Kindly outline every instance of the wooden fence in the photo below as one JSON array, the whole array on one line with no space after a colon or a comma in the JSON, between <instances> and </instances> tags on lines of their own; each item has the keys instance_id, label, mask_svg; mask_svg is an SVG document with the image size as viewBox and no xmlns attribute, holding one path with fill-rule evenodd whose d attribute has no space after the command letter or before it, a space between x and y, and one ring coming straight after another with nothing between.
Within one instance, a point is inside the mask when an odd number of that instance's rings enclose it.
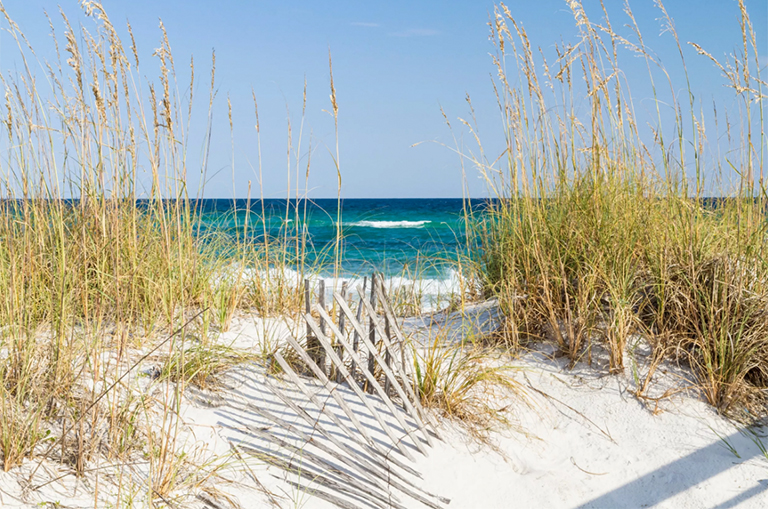
<instances>
[{"instance_id":1,"label":"wooden fence","mask_svg":"<svg viewBox=\"0 0 768 509\"><path fill-rule=\"evenodd\" d=\"M266 380L267 387L299 421L303 421L314 432L311 437L287 421L262 409L253 409L284 431L299 433L299 438L318 447L329 459L297 447L304 461L314 462L316 469L311 477L312 484L327 487L331 492L324 492L301 485L301 476L294 484L340 507L359 507L354 501L365 501L365 505L375 507L403 507L396 493L407 496L428 507L439 509L450 501L423 490L413 478L422 476L404 460L415 460L413 453L427 454L435 439L443 440L433 415L424 411L413 388L411 355L405 338L399 327L380 277L375 274L352 292L344 282L339 292L331 292L329 301L324 283L321 279L315 300L309 281L305 281L305 312L306 334L304 345L294 336L287 339L290 348L274 356L286 378L319 412L315 418L295 403L277 383ZM283 448L297 448L266 432L257 430L261 437ZM388 440L383 440L380 432L375 440L370 429L361 422L361 418L376 423ZM289 472L296 467L282 460L274 464ZM335 432L322 423L319 416L323 416L337 428ZM336 403L339 415L327 404L331 399ZM341 432L349 441L341 441L336 434ZM332 458L342 464L330 463ZM352 391L340 391L346 386ZM360 402L365 410L361 415ZM322 395L316 388L322 386Z\"/></svg>"}]
</instances>

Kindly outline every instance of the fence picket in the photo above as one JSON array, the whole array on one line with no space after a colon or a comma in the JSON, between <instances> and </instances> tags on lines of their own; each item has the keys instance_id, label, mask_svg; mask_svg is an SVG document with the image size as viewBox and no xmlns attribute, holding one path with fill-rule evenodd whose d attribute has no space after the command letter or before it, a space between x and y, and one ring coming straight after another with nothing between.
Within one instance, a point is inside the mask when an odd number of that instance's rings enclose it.
<instances>
[{"instance_id":1,"label":"fence picket","mask_svg":"<svg viewBox=\"0 0 768 509\"><path fill-rule=\"evenodd\" d=\"M426 456L428 456L428 452L419 439L412 435L412 429L402 417L392 402L388 395L384 393L383 389L372 373L366 369L361 369L368 382L370 387L377 393L419 450ZM367 338L363 336L362 339L375 361L381 363L381 359L375 351ZM345 348L349 349L350 346L340 331L336 330L333 333L338 334L337 338ZM431 439L428 434L421 427L421 423L419 419L415 418L417 424L416 429L420 429L427 438L427 442L431 444ZM324 318L328 320L329 318L326 312L318 306L315 306L315 310ZM330 324L332 331L336 327ZM399 384L395 383L395 387L399 388ZM350 351L351 356L357 355ZM390 371L388 376L393 376ZM385 374L389 370L386 368Z\"/></svg>"},{"instance_id":2,"label":"fence picket","mask_svg":"<svg viewBox=\"0 0 768 509\"><path fill-rule=\"evenodd\" d=\"M409 451L403 444L401 439L395 436L389 426L370 402L364 392L362 392L355 381L350 379L349 374L341 361L336 357L335 353L325 337L319 337L319 326L311 315L307 314L305 318L312 329L318 336L320 343L326 350L331 357L332 362L336 363L338 368L342 370L342 373L352 389L368 409L388 436L403 454L414 462L414 458ZM359 359L355 354L352 358L359 363ZM403 419L397 414L398 422ZM365 373L366 369L361 368ZM403 427L407 430L407 426Z\"/></svg>"},{"instance_id":3,"label":"fence picket","mask_svg":"<svg viewBox=\"0 0 768 509\"><path fill-rule=\"evenodd\" d=\"M416 422L419 429L425 437L429 445L433 446L432 438L425 428L425 425L421 418L398 381L394 374L376 351L374 347L367 338L363 337L363 340L370 353L383 370L387 380L390 380L398 395L402 400L409 414ZM317 311L323 316L324 312L321 308L316 307ZM389 400L388 394L386 397Z\"/></svg>"}]
</instances>

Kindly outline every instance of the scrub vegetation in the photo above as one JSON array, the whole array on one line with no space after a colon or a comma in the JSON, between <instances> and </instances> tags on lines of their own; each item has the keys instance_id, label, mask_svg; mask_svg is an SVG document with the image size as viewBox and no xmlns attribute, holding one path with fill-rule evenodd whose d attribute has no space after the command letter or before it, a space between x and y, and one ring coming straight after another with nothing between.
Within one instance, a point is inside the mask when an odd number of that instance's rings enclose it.
<instances>
[{"instance_id":1,"label":"scrub vegetation","mask_svg":"<svg viewBox=\"0 0 768 509\"><path fill-rule=\"evenodd\" d=\"M506 318L505 340L518 348L532 341L551 341L573 363L592 360L597 345L608 353L604 368L613 374L623 371L628 340L637 335L649 342L656 358L674 359L690 366L707 400L721 411L732 415L765 416L768 380L768 266L766 262L766 190L763 172L767 143L764 131L765 82L761 77L755 32L743 2L738 2L742 37L734 54L721 62L696 43L683 44L661 0L656 2L665 36L676 46L681 59L682 93L645 43L629 5L624 8L632 38L617 34L604 9L599 22L591 21L580 2L569 2L579 34L576 42L556 45L557 59L548 61L507 7L500 3L490 22L497 72L495 86L507 148L499 159L489 162L477 135L478 150L461 154L483 173L494 199L483 214L469 214L477 264L486 296L497 296ZM735 111L705 111L688 77L684 55L688 47L713 63L713 74L720 72L734 95ZM641 126L628 82L619 61L641 58L647 65L649 85L657 118ZM475 133L474 123L464 122Z\"/></svg>"}]
</instances>

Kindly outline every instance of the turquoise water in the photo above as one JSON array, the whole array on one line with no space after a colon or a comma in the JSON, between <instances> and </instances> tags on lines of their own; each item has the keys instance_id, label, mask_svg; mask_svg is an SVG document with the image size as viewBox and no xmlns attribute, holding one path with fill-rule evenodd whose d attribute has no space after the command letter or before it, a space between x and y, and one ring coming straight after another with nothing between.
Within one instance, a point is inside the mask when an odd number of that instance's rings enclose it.
<instances>
[{"instance_id":1,"label":"turquoise water","mask_svg":"<svg viewBox=\"0 0 768 509\"><path fill-rule=\"evenodd\" d=\"M426 278L442 279L450 277L458 255L465 252L466 247L463 214L463 201L459 199L348 199L341 202L342 257L341 266L341 277L358 277L376 271L384 273L387 277ZM332 198L310 201L264 200L263 207L265 212L262 218L262 203L257 200L250 203L248 237L252 241L263 239L265 223L268 235L274 238L286 235L290 238L301 232L305 232L309 248L305 264L320 275L329 276L333 271L333 249L336 238L338 202ZM201 200L201 229L206 233L214 232L232 237L241 234L247 211L246 201L218 200Z\"/></svg>"}]
</instances>

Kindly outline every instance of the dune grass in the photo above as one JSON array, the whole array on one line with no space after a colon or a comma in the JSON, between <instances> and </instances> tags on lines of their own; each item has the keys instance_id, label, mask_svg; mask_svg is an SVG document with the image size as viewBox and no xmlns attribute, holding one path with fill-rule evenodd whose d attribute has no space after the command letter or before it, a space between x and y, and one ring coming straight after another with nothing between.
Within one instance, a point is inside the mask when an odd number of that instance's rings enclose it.
<instances>
[{"instance_id":1,"label":"dune grass","mask_svg":"<svg viewBox=\"0 0 768 509\"><path fill-rule=\"evenodd\" d=\"M205 146L199 166L191 167L188 156L195 105L195 61L189 61L190 83L179 84L168 39L160 23L160 46L150 67L160 69L156 79L148 79L129 25L130 45L125 45L99 2L82 2L88 25L73 27L62 10L60 20L49 20L58 59L41 62L16 24L0 3L20 67L16 72L0 76L6 93L1 126L5 157L0 164L0 400L0 460L6 472L32 457L40 464L46 460L68 464L79 477L87 474L96 460L146 465L147 474L120 474L120 483L133 478L139 485L120 486L117 505L134 499L149 507L166 500L189 477L181 474L192 468L189 455L179 453L181 395L187 382L210 387L218 372L249 357L213 343L216 333L227 329L240 308L265 316L279 314L298 316L301 306L301 273L286 268L302 259L307 247L302 233L286 230L277 236L250 234L266 222L247 205L233 237L217 237L202 231L200 201L205 189L187 189L187 176L197 172L205 183L209 148ZM159 394L143 394L144 360L161 366L160 375L150 377ZM210 87L202 105L211 119L216 92L214 55L210 68ZM298 157L300 150L289 137L289 151ZM210 121L202 135L209 138Z\"/></svg>"},{"instance_id":2,"label":"dune grass","mask_svg":"<svg viewBox=\"0 0 768 509\"><path fill-rule=\"evenodd\" d=\"M516 369L508 365L508 359L497 358L497 352L465 342L457 343L445 340L445 330L433 330L428 344L413 348L412 356L415 391L424 407L460 424L475 438L487 441L491 431L514 424L510 419L509 404L502 406L505 401L514 398L516 404L527 402L525 392L515 376Z\"/></svg>"},{"instance_id":3,"label":"dune grass","mask_svg":"<svg viewBox=\"0 0 768 509\"><path fill-rule=\"evenodd\" d=\"M556 46L557 60L548 62L507 7L500 3L491 19L491 38L495 45L496 89L507 148L496 164L485 159L481 144L478 154L464 153L484 176L494 198L485 214L470 214L471 232L486 294L498 296L513 344L534 340L553 341L571 362L592 361L593 347L600 345L610 353L605 368L613 373L622 372L628 337L642 335L665 356L689 363L708 401L722 411L734 413L747 406L765 416L765 391L768 387L768 276L763 168L766 144L763 109L765 82L761 80L754 32L743 2L739 2L742 35L741 48L728 62L719 63L699 45L691 44L698 53L712 59L734 94L738 111L731 112L727 125L716 125L713 133L706 132L703 107L694 101L693 85L688 81L680 95L664 93L678 88L647 47L629 6L625 8L631 39L614 31L605 9L599 23L590 20L580 2L570 2L578 32L577 43ZM646 60L657 119L647 135L639 123L629 85L619 63L628 53ZM685 65L683 48L662 2L657 2L661 22ZM725 133L731 144L719 153L709 144Z\"/></svg>"}]
</instances>

